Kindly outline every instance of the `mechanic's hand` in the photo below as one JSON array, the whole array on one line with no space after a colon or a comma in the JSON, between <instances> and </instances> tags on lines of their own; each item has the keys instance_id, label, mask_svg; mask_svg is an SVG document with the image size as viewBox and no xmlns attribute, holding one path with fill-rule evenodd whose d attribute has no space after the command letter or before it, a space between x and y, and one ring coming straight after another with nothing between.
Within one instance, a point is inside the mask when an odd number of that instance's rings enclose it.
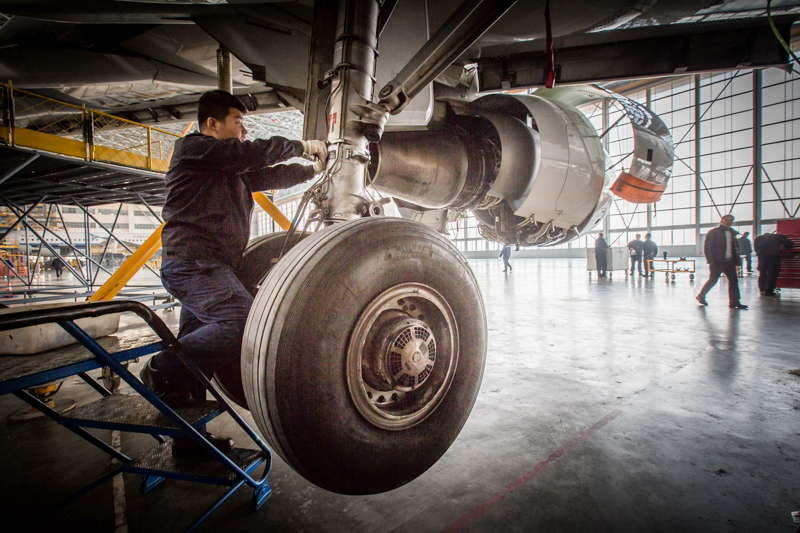
<instances>
[{"instance_id":1,"label":"mechanic's hand","mask_svg":"<svg viewBox=\"0 0 800 533\"><path fill-rule=\"evenodd\" d=\"M314 172L315 174L319 174L325 171L327 166L327 161L322 159L316 158L315 159L313 164Z\"/></svg>"},{"instance_id":2,"label":"mechanic's hand","mask_svg":"<svg viewBox=\"0 0 800 533\"><path fill-rule=\"evenodd\" d=\"M327 162L328 152L326 143L318 140L303 140L302 143L305 155L313 156L324 162Z\"/></svg>"}]
</instances>

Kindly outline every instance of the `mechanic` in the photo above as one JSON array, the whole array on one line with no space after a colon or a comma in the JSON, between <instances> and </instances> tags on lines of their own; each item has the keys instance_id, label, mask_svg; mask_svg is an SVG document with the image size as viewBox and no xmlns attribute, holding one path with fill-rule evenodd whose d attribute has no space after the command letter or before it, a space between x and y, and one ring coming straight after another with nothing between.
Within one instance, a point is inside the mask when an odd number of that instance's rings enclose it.
<instances>
[{"instance_id":1,"label":"mechanic","mask_svg":"<svg viewBox=\"0 0 800 533\"><path fill-rule=\"evenodd\" d=\"M189 406L206 401L206 390L176 356L177 349L194 361L205 375L210 377L216 369L239 358L244 329L253 298L237 276L250 233L250 222L254 204L252 192L288 188L306 181L325 169L328 148L322 141L293 141L280 137L247 141L243 119L246 109L239 99L225 91L216 90L203 94L198 103L198 131L176 141L166 178L166 201L163 209L164 221L161 275L164 286L182 305L178 337L181 346L153 356L140 374L142 381L172 408ZM180 456L204 453L201 447L189 438L175 438L173 444L173 455ZM202 427L200 431L218 448L227 452L234 446L232 439L214 437ZM313 167L297 164L279 165L275 164L304 154L318 158Z\"/></svg>"}]
</instances>

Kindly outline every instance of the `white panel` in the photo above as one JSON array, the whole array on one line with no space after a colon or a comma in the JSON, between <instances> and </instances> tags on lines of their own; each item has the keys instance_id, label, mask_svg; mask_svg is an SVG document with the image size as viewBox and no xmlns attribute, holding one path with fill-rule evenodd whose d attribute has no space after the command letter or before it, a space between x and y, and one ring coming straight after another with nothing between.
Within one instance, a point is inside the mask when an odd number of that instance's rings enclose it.
<instances>
[{"instance_id":1,"label":"white panel","mask_svg":"<svg viewBox=\"0 0 800 533\"><path fill-rule=\"evenodd\" d=\"M553 221L556 227L567 228L578 225L586 219L596 206L605 182L605 158L601 142L593 126L581 112L570 106L559 104L568 120L567 135L570 151L568 177L556 203L556 211L561 214Z\"/></svg>"},{"instance_id":2,"label":"white panel","mask_svg":"<svg viewBox=\"0 0 800 533\"><path fill-rule=\"evenodd\" d=\"M525 218L534 215L537 222L552 222L556 227L565 228L577 225L587 217L595 206L602 190L605 172L602 151L596 132L581 113L575 109L537 96L518 96L526 105L533 116L540 135L541 147L541 159L539 171L530 194L515 214ZM599 168L600 174L596 175Z\"/></svg>"},{"instance_id":3,"label":"white panel","mask_svg":"<svg viewBox=\"0 0 800 533\"><path fill-rule=\"evenodd\" d=\"M376 75L376 93L387 83L393 79L397 74L429 39L427 12L427 1L399 1L379 39L380 55L377 62ZM399 114L390 116L386 127L389 131L393 127L426 126L431 117L433 108L433 85L429 84Z\"/></svg>"}]
</instances>

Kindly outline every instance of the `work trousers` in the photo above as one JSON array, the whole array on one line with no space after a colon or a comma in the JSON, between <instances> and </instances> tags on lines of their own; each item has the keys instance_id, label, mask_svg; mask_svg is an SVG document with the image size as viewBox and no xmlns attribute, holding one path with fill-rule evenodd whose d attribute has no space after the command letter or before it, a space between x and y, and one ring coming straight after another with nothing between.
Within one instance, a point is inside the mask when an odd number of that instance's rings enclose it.
<instances>
[{"instance_id":1,"label":"work trousers","mask_svg":"<svg viewBox=\"0 0 800 533\"><path fill-rule=\"evenodd\" d=\"M746 268L747 272L752 272L751 255L752 254L745 254L741 256L745 259L746 264Z\"/></svg>"},{"instance_id":2,"label":"work trousers","mask_svg":"<svg viewBox=\"0 0 800 533\"><path fill-rule=\"evenodd\" d=\"M651 275L653 271L651 268L651 262L654 258L654 256L645 256L644 259L644 266L645 274L649 276L650 275Z\"/></svg>"},{"instance_id":3,"label":"work trousers","mask_svg":"<svg viewBox=\"0 0 800 533\"><path fill-rule=\"evenodd\" d=\"M773 293L776 287L777 280L781 269L781 256L765 256L763 255L758 257L758 269L759 273L758 284L760 292L769 293Z\"/></svg>"},{"instance_id":4,"label":"work trousers","mask_svg":"<svg viewBox=\"0 0 800 533\"><path fill-rule=\"evenodd\" d=\"M642 272L642 256L631 256L631 266L630 271L631 275L633 275L635 270L635 266L636 266L638 262L638 272L641 276Z\"/></svg>"},{"instance_id":5,"label":"work trousers","mask_svg":"<svg viewBox=\"0 0 800 533\"><path fill-rule=\"evenodd\" d=\"M180 342L179 350L195 362L204 374L210 378L214 371L229 362L239 361L244 328L254 299L230 266L217 262L201 260L166 260L162 263L161 274L163 283L168 292L180 301L182 305L178 338ZM171 351L167 350L156 356L156 366L169 379L184 381L189 378L188 370Z\"/></svg>"},{"instance_id":6,"label":"work trousers","mask_svg":"<svg viewBox=\"0 0 800 533\"><path fill-rule=\"evenodd\" d=\"M598 275L605 276L607 272L607 251L603 251L596 254L596 263Z\"/></svg>"},{"instance_id":7,"label":"work trousers","mask_svg":"<svg viewBox=\"0 0 800 533\"><path fill-rule=\"evenodd\" d=\"M700 292L700 296L704 298L708 293L716 284L719 279L720 275L725 274L728 280L729 305L734 305L740 303L740 293L738 285L738 280L736 268L738 261L730 259L719 263L713 263L709 265L710 273L708 281L704 285Z\"/></svg>"}]
</instances>

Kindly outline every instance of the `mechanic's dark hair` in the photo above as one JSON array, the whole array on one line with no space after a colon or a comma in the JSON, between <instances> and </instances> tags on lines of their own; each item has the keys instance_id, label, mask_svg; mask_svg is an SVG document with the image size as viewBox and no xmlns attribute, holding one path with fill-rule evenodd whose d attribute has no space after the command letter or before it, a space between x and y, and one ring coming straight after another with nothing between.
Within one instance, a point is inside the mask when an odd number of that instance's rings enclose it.
<instances>
[{"instance_id":1,"label":"mechanic's dark hair","mask_svg":"<svg viewBox=\"0 0 800 533\"><path fill-rule=\"evenodd\" d=\"M202 131L206 126L207 119L210 117L222 122L228 114L231 108L237 109L243 113L246 113L246 108L238 98L228 92L221 90L213 90L203 94L199 100L197 120L198 120L198 128Z\"/></svg>"}]
</instances>

